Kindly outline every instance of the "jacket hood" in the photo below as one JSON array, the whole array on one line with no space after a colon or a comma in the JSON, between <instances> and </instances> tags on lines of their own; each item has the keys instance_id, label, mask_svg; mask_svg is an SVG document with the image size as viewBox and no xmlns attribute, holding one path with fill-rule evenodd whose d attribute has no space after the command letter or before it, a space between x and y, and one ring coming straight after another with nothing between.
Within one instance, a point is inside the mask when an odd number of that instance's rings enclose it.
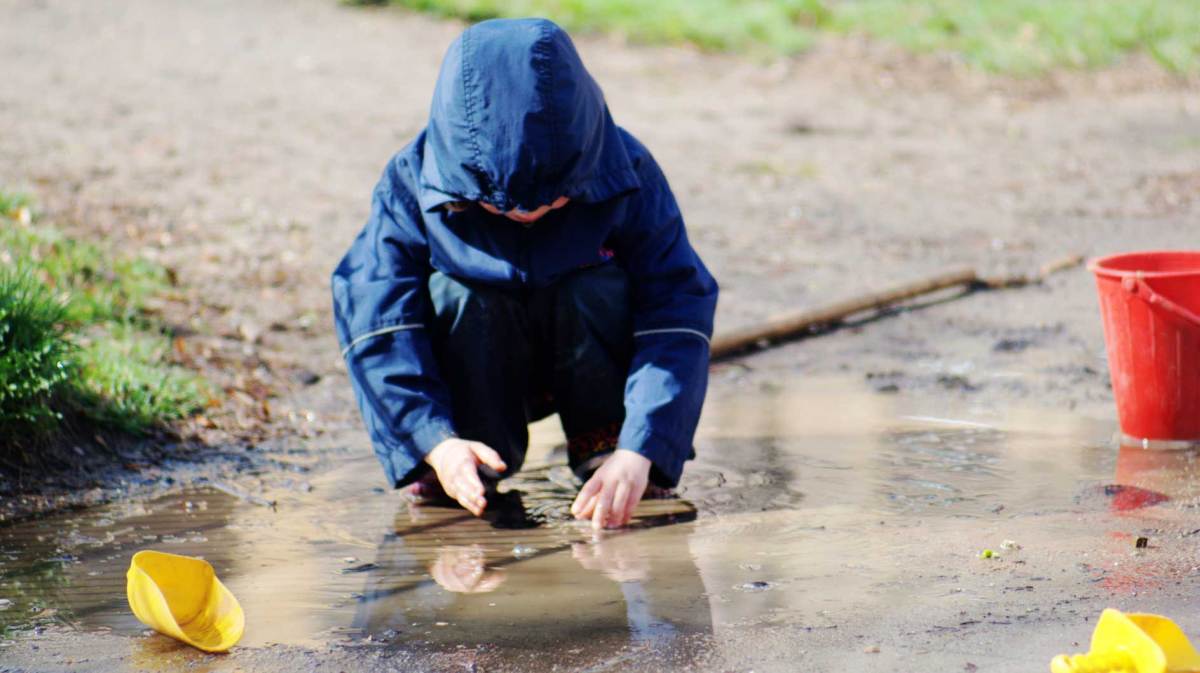
<instances>
[{"instance_id":1,"label":"jacket hood","mask_svg":"<svg viewBox=\"0 0 1200 673\"><path fill-rule=\"evenodd\" d=\"M638 178L599 87L586 70L566 32L545 18L485 21L468 28L449 48L441 68L424 137L419 200L424 211L454 200L483 201L505 211L515 208L531 211L564 195L575 201L599 202L639 188Z\"/></svg>"}]
</instances>

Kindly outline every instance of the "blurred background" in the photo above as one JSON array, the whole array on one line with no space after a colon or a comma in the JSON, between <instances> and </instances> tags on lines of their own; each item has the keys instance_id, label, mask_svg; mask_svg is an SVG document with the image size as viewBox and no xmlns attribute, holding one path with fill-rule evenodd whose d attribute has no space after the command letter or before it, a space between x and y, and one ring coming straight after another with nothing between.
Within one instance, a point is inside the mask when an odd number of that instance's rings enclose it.
<instances>
[{"instance_id":1,"label":"blurred background","mask_svg":"<svg viewBox=\"0 0 1200 673\"><path fill-rule=\"evenodd\" d=\"M358 421L329 324L328 273L365 220L372 187L387 159L419 132L425 121L434 78L445 48L468 23L496 16L547 15L572 31L616 118L654 151L678 195L695 245L723 285L718 333L962 265L987 273L1025 272L1066 254L1094 255L1134 248L1195 246L1200 192L1200 7L1192 0L554 0L244 1L91 3L66 0L1 0L0 187L0 292L7 303L0 368L0 439L8 493L37 482L41 469L154 437L156 446L229 446L342 433L361 448ZM1076 268L1036 287L945 302L739 360L715 370L719 386L771 386L794 377L849 374L880 390L970 396L982 404L1031 399L1052 409L1112 411L1092 279Z\"/></svg>"},{"instance_id":2,"label":"blurred background","mask_svg":"<svg viewBox=\"0 0 1200 673\"><path fill-rule=\"evenodd\" d=\"M0 0L0 658L31 670L392 670L414 650L385 643L443 642L408 626L407 606L466 605L466 616L540 614L577 640L545 646L583 668L672 667L727 648L701 667L793 670L800 654L817 670L935 669L1029 670L1086 635L1086 621L1111 603L1187 616L1195 596L1194 464L1144 467L1107 441L1117 426L1093 277L1080 265L1023 288L936 296L854 321L832 332L716 364L685 495L690 512L661 531L595 545L561 524L537 529L573 552L522 565L517 550L543 539L514 527L482 549L441 545L499 534L490 524L410 508L383 487L331 329L329 274L366 219L373 187L389 158L424 128L437 69L447 47L470 22L498 16L548 15L571 31L615 118L655 153L680 201L692 242L722 285L717 334L963 266L980 275L1032 273L1049 260L1152 248L1196 248L1200 223L1200 4L1195 0L366 0ZM208 556L247 604L252 639L228 658L202 657L142 633L122 601L127 551L150 545ZM668 604L702 637L678 639L674 659L653 648L613 655L651 615L628 578L644 571L679 591ZM529 668L560 660L521 644L501 648L485 628L470 639L452 626L430 669ZM438 588L424 573L452 563L500 577L486 560L543 601L484 606ZM1190 504L1116 506L1121 487L1136 471L1181 473ZM580 586L601 602L594 619L559 620L552 609L580 605ZM540 473L526 488L550 510L567 502ZM541 455L552 462L561 439L550 422L534 432ZM359 599L413 582L421 591L370 604ZM1135 536L1152 535L1148 558L1127 563ZM378 627L373 647L332 647ZM493 618L505 635L516 617Z\"/></svg>"}]
</instances>

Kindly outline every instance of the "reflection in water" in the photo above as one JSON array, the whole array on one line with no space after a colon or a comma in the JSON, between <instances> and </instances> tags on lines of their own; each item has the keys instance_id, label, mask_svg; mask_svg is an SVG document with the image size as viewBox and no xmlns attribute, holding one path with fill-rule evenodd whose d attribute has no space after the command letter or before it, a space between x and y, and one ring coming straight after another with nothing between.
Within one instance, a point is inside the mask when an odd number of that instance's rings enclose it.
<instances>
[{"instance_id":1,"label":"reflection in water","mask_svg":"<svg viewBox=\"0 0 1200 673\"><path fill-rule=\"evenodd\" d=\"M125 574L131 554L138 549L151 548L178 554L206 556L220 575L237 574L239 559L234 552L240 533L229 525L237 499L219 491L206 489L143 503L125 503L70 516L47 518L0 531L0 540L7 557L0 565L0 595L14 602L13 609L0 612L0 626L18 626L32 613L71 625L85 621L89 626L130 633L144 628L127 609L125 597Z\"/></svg>"},{"instance_id":2,"label":"reflection in water","mask_svg":"<svg viewBox=\"0 0 1200 673\"><path fill-rule=\"evenodd\" d=\"M247 611L246 648L273 642L305 645L366 636L406 652L473 662L483 669L619 668L650 660L677 668L776 669L755 664L758 654L789 669L850 670L853 664L793 660L808 636L843 652L862 652L861 634L951 632L966 624L1021 623L1032 601L1046 613L1079 608L1051 597L1121 597L1185 586L1197 576L1197 454L1111 447L1113 425L1034 410L994 410L873 393L852 381L805 381L802 387L712 397L697 439L698 460L687 468L679 499L643 502L633 528L597 533L570 520L568 508L578 485L552 448L563 440L535 426L530 461L481 521L458 509L410 506L377 486L379 474L369 453L336 456L329 469L311 474L312 491L268 493L280 506L275 512L202 487L142 503L124 503L0 528L0 598L12 601L0 624L25 628L37 617L129 636L143 631L124 604L124 573L133 550L147 548L208 557ZM148 670L179 670L196 662L172 642L156 636L136 641L133 665ZM999 559L980 560L982 548L1000 549ZM1149 536L1149 549L1134 550L1134 539ZM999 548L1004 539L1017 540L1021 550Z\"/></svg>"},{"instance_id":3,"label":"reflection in water","mask_svg":"<svg viewBox=\"0 0 1200 673\"><path fill-rule=\"evenodd\" d=\"M408 505L397 514L394 531L387 533L375 555L378 568L369 574L353 625L363 633L392 633L392 640L427 649L455 648L463 645L484 644L523 651L560 648L570 643L587 643L590 651L600 647L615 653L625 647L645 645L666 646L681 634L707 634L711 629L708 606L686 541L697 512L687 503L675 500L649 501L640 508L634 524L627 530L595 533L585 524L553 522L531 527L512 527L514 521L529 520L521 496L511 491L483 520L463 519L458 509Z\"/></svg>"},{"instance_id":4,"label":"reflection in water","mask_svg":"<svg viewBox=\"0 0 1200 673\"><path fill-rule=\"evenodd\" d=\"M1139 445L1122 445L1118 452L1113 483L1104 485L1100 489L1112 512L1118 515L1113 524L1125 518L1137 517L1138 528L1133 533L1115 525L1107 532L1107 543L1125 551L1128 557L1096 574L1095 582L1114 595L1131 595L1168 586L1178 586L1197 573L1197 560L1193 547L1185 553L1163 554L1163 545L1172 538L1188 538L1196 534L1195 521L1183 514L1196 507L1200 488L1197 472L1200 453L1194 450L1146 449ZM1147 548L1137 549L1137 539L1146 538Z\"/></svg>"},{"instance_id":5,"label":"reflection in water","mask_svg":"<svg viewBox=\"0 0 1200 673\"><path fill-rule=\"evenodd\" d=\"M504 569L490 569L485 567L485 549L480 545L474 544L469 546L443 546L437 551L437 555L429 570L431 577L443 588L454 593L485 593L495 590L505 579Z\"/></svg>"},{"instance_id":6,"label":"reflection in water","mask_svg":"<svg viewBox=\"0 0 1200 673\"><path fill-rule=\"evenodd\" d=\"M1145 449L1135 445L1122 445L1119 450L1116 464L1115 483L1124 486L1133 487L1161 495L1161 500L1191 501L1200 496L1200 481L1197 477L1200 469L1200 452L1193 450L1163 450Z\"/></svg>"}]
</instances>

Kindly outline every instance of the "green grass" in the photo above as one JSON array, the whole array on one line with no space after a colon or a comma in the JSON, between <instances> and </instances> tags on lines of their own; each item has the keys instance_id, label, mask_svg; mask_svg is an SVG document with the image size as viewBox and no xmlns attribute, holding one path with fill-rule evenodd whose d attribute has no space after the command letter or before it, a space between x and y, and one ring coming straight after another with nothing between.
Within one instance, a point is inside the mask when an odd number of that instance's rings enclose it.
<instances>
[{"instance_id":1,"label":"green grass","mask_svg":"<svg viewBox=\"0 0 1200 673\"><path fill-rule=\"evenodd\" d=\"M25 197L0 192L0 456L12 457L15 449L29 449L51 443L56 434L80 430L77 424L141 435L200 410L208 398L208 389L197 375L170 363L170 342L162 327L145 317L141 309L146 299L168 288L166 271L148 262L117 257L97 246L68 237L58 230L33 219Z\"/></svg>"},{"instance_id":2,"label":"green grass","mask_svg":"<svg viewBox=\"0 0 1200 673\"><path fill-rule=\"evenodd\" d=\"M178 419L200 410L211 394L209 389L199 377L189 370L169 365L170 341L159 334L148 333L129 323L117 323L109 326L92 337L83 339L78 360L81 372L78 393L93 420L105 426L133 434L142 433L167 421Z\"/></svg>"},{"instance_id":3,"label":"green grass","mask_svg":"<svg viewBox=\"0 0 1200 673\"><path fill-rule=\"evenodd\" d=\"M62 419L61 413L56 410L63 391L69 386L75 369L74 348L65 338L65 306L57 300L25 269L8 268L0 270L0 441L19 438L22 432L44 430Z\"/></svg>"},{"instance_id":4,"label":"green grass","mask_svg":"<svg viewBox=\"0 0 1200 673\"><path fill-rule=\"evenodd\" d=\"M703 49L754 53L791 54L808 49L820 31L864 34L918 51L952 53L985 70L1017 74L1034 74L1061 67L1098 67L1112 64L1130 52L1146 52L1172 73L1200 71L1200 4L1195 0L657 0L653 2L625 0L343 0L351 4L395 4L417 10L475 21L494 17L547 16L572 31L617 33L639 42L695 44Z\"/></svg>"},{"instance_id":5,"label":"green grass","mask_svg":"<svg viewBox=\"0 0 1200 673\"><path fill-rule=\"evenodd\" d=\"M690 43L709 50L796 53L810 47L814 36L813 28L827 22L832 16L822 0L657 0L650 2L639 0L389 0L393 4L446 17L456 17L474 21L502 17L543 16L551 18L573 32L617 32L634 41L649 43ZM388 0L345 0L350 4L388 4Z\"/></svg>"},{"instance_id":6,"label":"green grass","mask_svg":"<svg viewBox=\"0 0 1200 673\"><path fill-rule=\"evenodd\" d=\"M1200 4L1193 0L862 0L840 4L834 24L838 29L856 31L883 38L917 51L958 53L968 62L987 70L1019 74L1034 74L1058 67L1092 68L1113 64L1126 54L1139 51L1147 53L1172 72L1190 72L1200 69Z\"/></svg>"}]
</instances>

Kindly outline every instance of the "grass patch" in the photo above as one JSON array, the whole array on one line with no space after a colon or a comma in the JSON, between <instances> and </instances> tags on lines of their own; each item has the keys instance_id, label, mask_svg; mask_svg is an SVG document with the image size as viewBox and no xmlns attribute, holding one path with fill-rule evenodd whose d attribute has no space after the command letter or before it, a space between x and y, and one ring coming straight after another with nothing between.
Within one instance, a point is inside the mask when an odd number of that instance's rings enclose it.
<instances>
[{"instance_id":1,"label":"grass patch","mask_svg":"<svg viewBox=\"0 0 1200 673\"><path fill-rule=\"evenodd\" d=\"M0 457L35 465L38 457L29 451L47 445L60 433L96 428L143 435L202 409L210 390L196 374L170 363L170 341L162 326L146 318L141 310L146 299L168 287L166 270L148 262L112 256L98 246L69 238L58 230L34 221L27 198L0 192Z\"/></svg>"},{"instance_id":2,"label":"grass patch","mask_svg":"<svg viewBox=\"0 0 1200 673\"><path fill-rule=\"evenodd\" d=\"M1018 74L1035 74L1058 66L1089 68L1112 64L1130 52L1146 52L1173 73L1200 70L1200 7L1195 0L863 0L839 4L834 24L837 29L857 31L889 40L916 51L958 53L967 61L986 70Z\"/></svg>"},{"instance_id":3,"label":"grass patch","mask_svg":"<svg viewBox=\"0 0 1200 673\"><path fill-rule=\"evenodd\" d=\"M78 359L81 375L77 393L92 420L106 427L132 434L141 434L168 421L179 419L199 411L210 397L210 390L196 374L181 367L169 365L171 348L169 340L160 333L149 333L129 323L116 323L82 340Z\"/></svg>"},{"instance_id":4,"label":"grass patch","mask_svg":"<svg viewBox=\"0 0 1200 673\"><path fill-rule=\"evenodd\" d=\"M708 50L795 53L810 47L815 35L812 29L828 21L832 15L822 0L656 0L652 2L637 0L344 0L349 4L393 4L442 16L478 21L491 18L533 16L543 16L552 19L569 30L584 32L616 32L635 42L652 43L691 43Z\"/></svg>"},{"instance_id":5,"label":"grass patch","mask_svg":"<svg viewBox=\"0 0 1200 673\"><path fill-rule=\"evenodd\" d=\"M639 42L694 44L704 49L755 53L790 54L809 48L819 31L863 33L916 51L954 53L981 69L1014 74L1034 74L1058 67L1095 67L1109 65L1131 52L1147 52L1166 69L1179 73L1200 71L1200 11L1195 0L657 0L653 3L628 0L342 0L350 4L394 4L425 12L474 21L498 17L545 16L574 31L619 33Z\"/></svg>"},{"instance_id":6,"label":"grass patch","mask_svg":"<svg viewBox=\"0 0 1200 673\"><path fill-rule=\"evenodd\" d=\"M56 407L61 391L68 387L74 371L73 348L65 338L64 322L67 310L31 275L23 269L0 269L0 393L0 442L17 441L25 431L41 431L56 424L63 417Z\"/></svg>"}]
</instances>

